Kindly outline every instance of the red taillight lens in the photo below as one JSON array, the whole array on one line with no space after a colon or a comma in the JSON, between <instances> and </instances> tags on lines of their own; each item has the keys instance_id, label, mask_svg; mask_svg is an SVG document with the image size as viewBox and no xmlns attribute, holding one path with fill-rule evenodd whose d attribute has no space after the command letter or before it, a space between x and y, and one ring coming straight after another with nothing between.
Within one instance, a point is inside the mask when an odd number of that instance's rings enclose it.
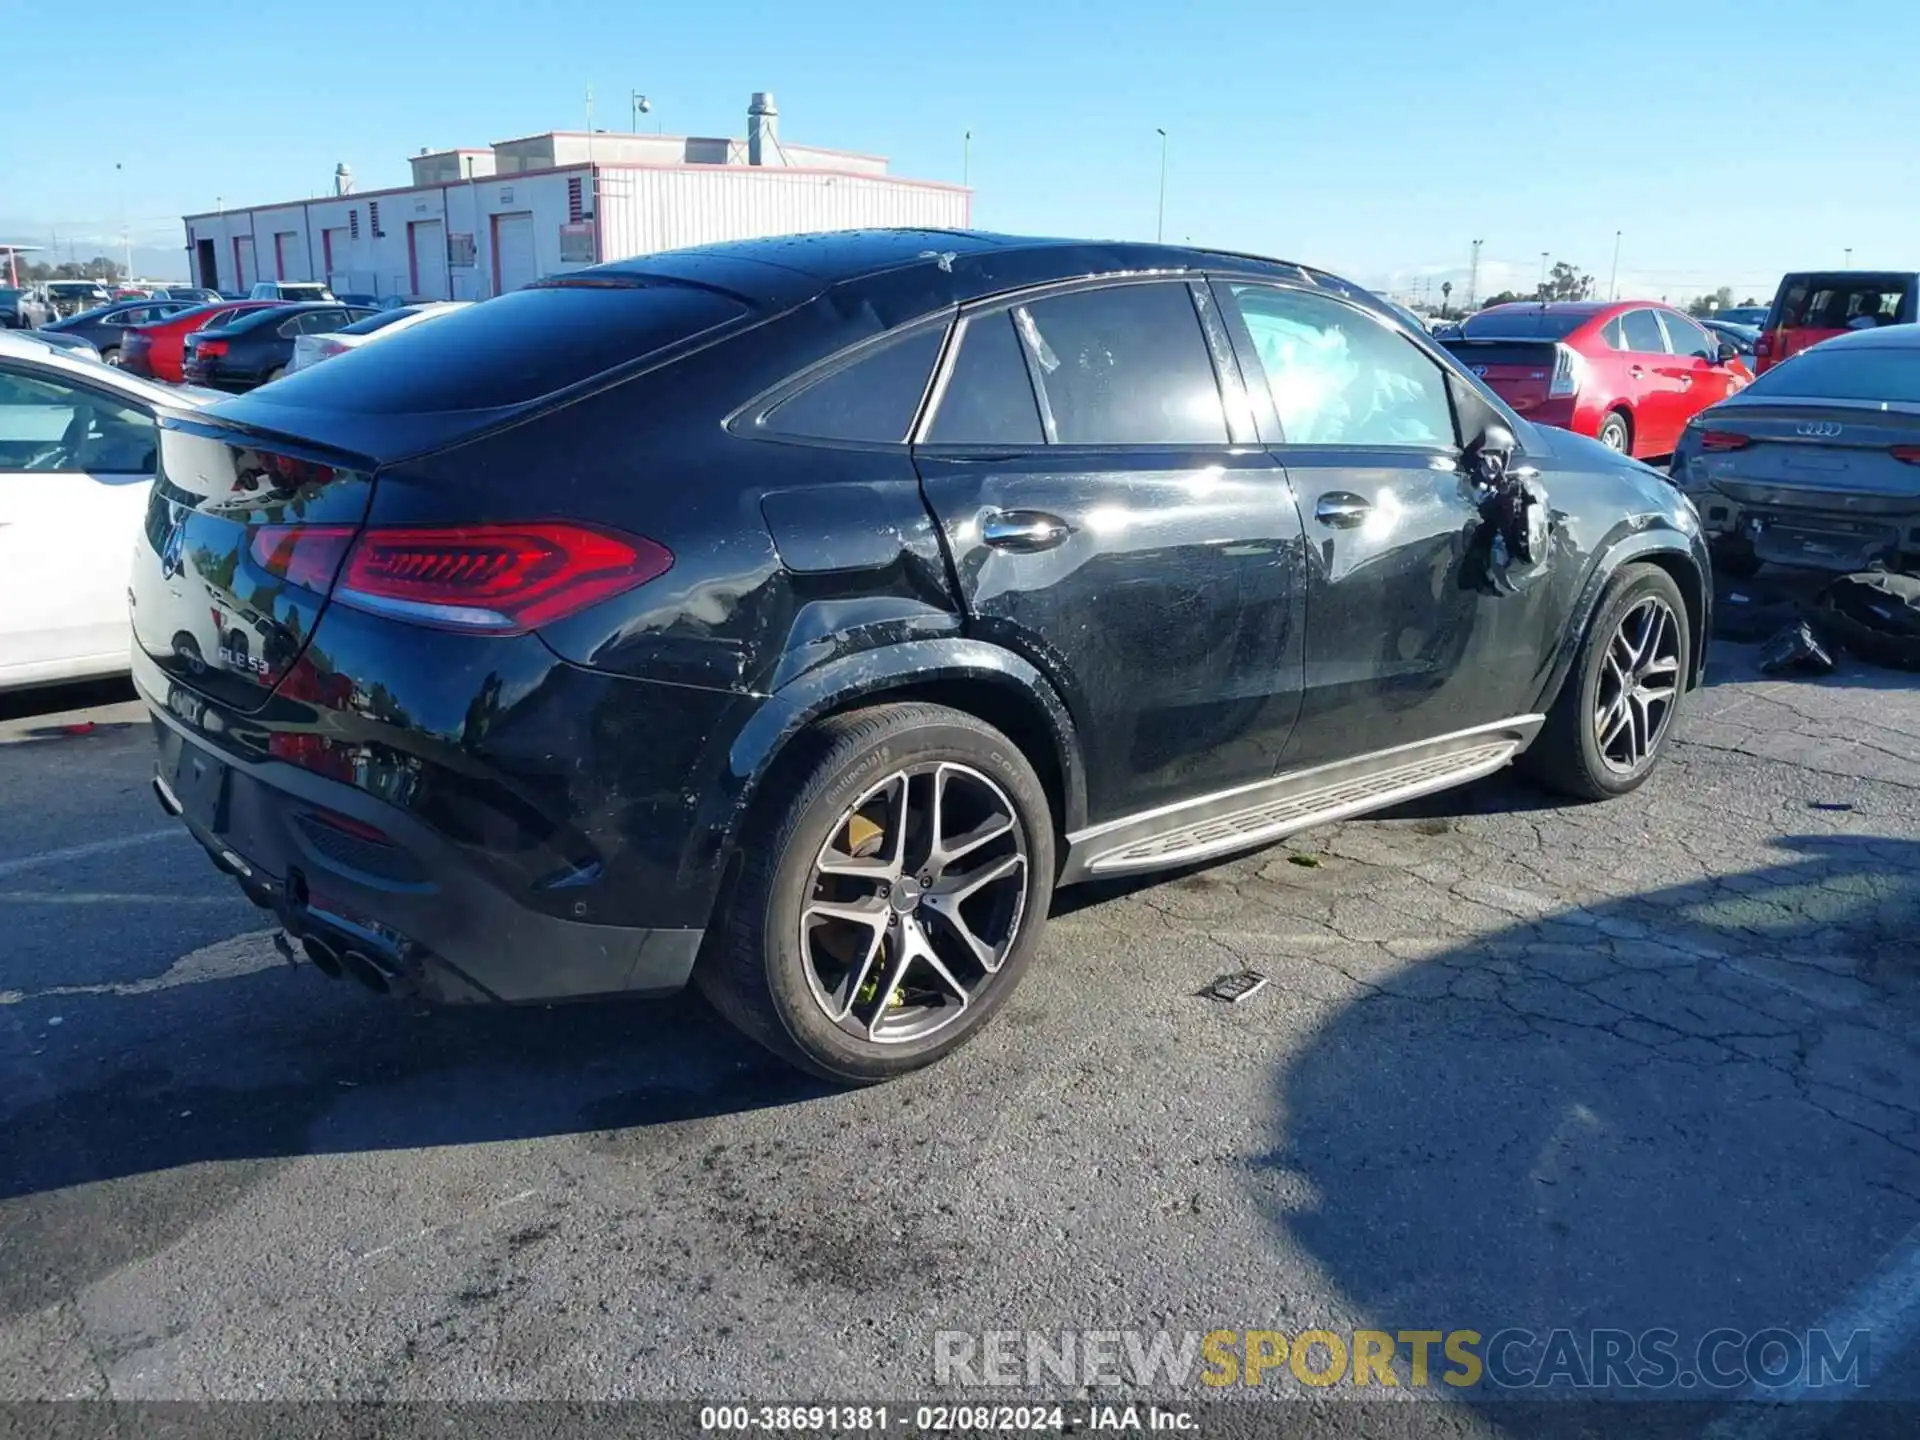
<instances>
[{"instance_id":1,"label":"red taillight lens","mask_svg":"<svg viewBox=\"0 0 1920 1440\"><path fill-rule=\"evenodd\" d=\"M460 527L372 529L362 534L350 553L337 595L345 604L445 628L516 634L554 621L651 580L672 567L672 553L653 541L574 523L547 521Z\"/></svg>"},{"instance_id":2,"label":"red taillight lens","mask_svg":"<svg viewBox=\"0 0 1920 1440\"><path fill-rule=\"evenodd\" d=\"M1747 447L1753 443L1750 436L1734 432L1714 430L1705 430L1701 436L1701 447L1704 451L1715 452L1733 451Z\"/></svg>"},{"instance_id":3,"label":"red taillight lens","mask_svg":"<svg viewBox=\"0 0 1920 1440\"><path fill-rule=\"evenodd\" d=\"M261 526L250 539L250 557L263 569L294 584L325 593L339 576L335 599L353 607L435 627L512 635L558 620L663 575L673 565L672 553L652 540L571 522L540 522L450 527L376 527L356 535L353 526Z\"/></svg>"},{"instance_id":4,"label":"red taillight lens","mask_svg":"<svg viewBox=\"0 0 1920 1440\"><path fill-rule=\"evenodd\" d=\"M1905 463L1920 465L1920 446L1895 446L1890 450L1893 457Z\"/></svg>"},{"instance_id":5,"label":"red taillight lens","mask_svg":"<svg viewBox=\"0 0 1920 1440\"><path fill-rule=\"evenodd\" d=\"M194 349L196 354L202 357L225 355L228 350L228 342L224 340L201 340L196 342Z\"/></svg>"},{"instance_id":6,"label":"red taillight lens","mask_svg":"<svg viewBox=\"0 0 1920 1440\"><path fill-rule=\"evenodd\" d=\"M323 593L330 588L356 532L356 526L264 526L254 532L249 547L253 562L273 575L297 585Z\"/></svg>"}]
</instances>

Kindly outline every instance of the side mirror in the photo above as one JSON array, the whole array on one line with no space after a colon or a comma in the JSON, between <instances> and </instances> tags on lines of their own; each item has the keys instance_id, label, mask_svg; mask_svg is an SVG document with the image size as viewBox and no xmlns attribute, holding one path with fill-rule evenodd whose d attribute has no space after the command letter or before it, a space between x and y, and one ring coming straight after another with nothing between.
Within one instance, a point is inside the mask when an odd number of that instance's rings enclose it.
<instances>
[{"instance_id":1,"label":"side mirror","mask_svg":"<svg viewBox=\"0 0 1920 1440\"><path fill-rule=\"evenodd\" d=\"M1737 347L1729 342L1723 341L1718 344L1716 351L1715 364L1726 365L1738 358L1739 352Z\"/></svg>"},{"instance_id":2,"label":"side mirror","mask_svg":"<svg viewBox=\"0 0 1920 1440\"><path fill-rule=\"evenodd\" d=\"M1518 447L1518 440L1505 425L1496 421L1488 424L1478 437L1467 446L1466 455L1471 475L1482 484L1496 487L1503 478Z\"/></svg>"}]
</instances>

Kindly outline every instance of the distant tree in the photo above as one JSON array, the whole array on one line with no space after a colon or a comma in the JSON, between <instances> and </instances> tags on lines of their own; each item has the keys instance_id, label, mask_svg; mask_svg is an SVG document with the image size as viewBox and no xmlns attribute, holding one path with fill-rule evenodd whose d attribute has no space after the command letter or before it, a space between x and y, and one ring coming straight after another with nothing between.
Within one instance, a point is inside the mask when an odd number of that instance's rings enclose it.
<instances>
[{"instance_id":1,"label":"distant tree","mask_svg":"<svg viewBox=\"0 0 1920 1440\"><path fill-rule=\"evenodd\" d=\"M1511 290L1506 290L1491 296L1482 301L1480 308L1486 308L1498 305L1513 303L1528 299L1533 297L1524 296Z\"/></svg>"},{"instance_id":2,"label":"distant tree","mask_svg":"<svg viewBox=\"0 0 1920 1440\"><path fill-rule=\"evenodd\" d=\"M1767 303L1750 296L1740 302L1742 307L1754 307Z\"/></svg>"},{"instance_id":3,"label":"distant tree","mask_svg":"<svg viewBox=\"0 0 1920 1440\"><path fill-rule=\"evenodd\" d=\"M1556 262L1552 267L1547 280L1538 290L1536 298L1545 301L1556 301L1583 300L1589 298L1592 292L1594 281L1591 275L1582 274L1574 267L1564 262Z\"/></svg>"},{"instance_id":4,"label":"distant tree","mask_svg":"<svg viewBox=\"0 0 1920 1440\"><path fill-rule=\"evenodd\" d=\"M1732 307L1734 293L1731 287L1723 285L1713 292L1695 298L1687 307L1688 313L1697 316L1706 316Z\"/></svg>"}]
</instances>

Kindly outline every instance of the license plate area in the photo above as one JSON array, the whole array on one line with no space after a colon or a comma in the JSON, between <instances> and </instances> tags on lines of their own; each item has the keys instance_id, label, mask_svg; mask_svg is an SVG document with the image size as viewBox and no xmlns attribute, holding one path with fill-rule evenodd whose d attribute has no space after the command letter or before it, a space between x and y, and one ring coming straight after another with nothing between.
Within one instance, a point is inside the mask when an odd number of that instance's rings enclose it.
<instances>
[{"instance_id":1,"label":"license plate area","mask_svg":"<svg viewBox=\"0 0 1920 1440\"><path fill-rule=\"evenodd\" d=\"M192 745L176 734L169 733L162 746L160 773L185 820L202 831L215 835L225 834L229 827L230 769L221 761Z\"/></svg>"}]
</instances>

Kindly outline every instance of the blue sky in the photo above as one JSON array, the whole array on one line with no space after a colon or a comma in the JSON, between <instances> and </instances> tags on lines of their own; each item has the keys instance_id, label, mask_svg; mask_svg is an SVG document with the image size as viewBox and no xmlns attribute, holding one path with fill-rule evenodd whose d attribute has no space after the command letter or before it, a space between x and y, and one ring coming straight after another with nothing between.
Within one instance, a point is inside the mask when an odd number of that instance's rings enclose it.
<instances>
[{"instance_id":1,"label":"blue sky","mask_svg":"<svg viewBox=\"0 0 1920 1440\"><path fill-rule=\"evenodd\" d=\"M365 188L404 183L409 153L585 125L585 89L595 90L595 125L626 128L631 90L647 92L667 133L739 134L751 90L776 92L786 139L888 154L897 174L959 181L970 128L976 223L995 229L1152 238L1162 126L1169 132L1168 237L1301 258L1398 291L1463 278L1471 239L1484 238L1481 291L1534 281L1543 249L1607 280L1616 229L1622 231L1621 290L1678 297L1723 283L1766 298L1783 269L1836 264L1920 266L1920 88L1903 82L1899 58L1920 52L1920 8L1902 0L1570 4L1570 0L1486 0L1451 8L1405 0L1303 5L1206 0L1180 8L1144 0L973 0L937 5L811 0L733 0L718 6L592 4L534 9L504 0L336 0L324 6L110 0L87 13L103 43L77 43L73 12L43 0L8 0L8 53L21 58L0 90L0 239L119 236L119 160L141 268L181 268L179 214L324 192L343 158Z\"/></svg>"}]
</instances>

